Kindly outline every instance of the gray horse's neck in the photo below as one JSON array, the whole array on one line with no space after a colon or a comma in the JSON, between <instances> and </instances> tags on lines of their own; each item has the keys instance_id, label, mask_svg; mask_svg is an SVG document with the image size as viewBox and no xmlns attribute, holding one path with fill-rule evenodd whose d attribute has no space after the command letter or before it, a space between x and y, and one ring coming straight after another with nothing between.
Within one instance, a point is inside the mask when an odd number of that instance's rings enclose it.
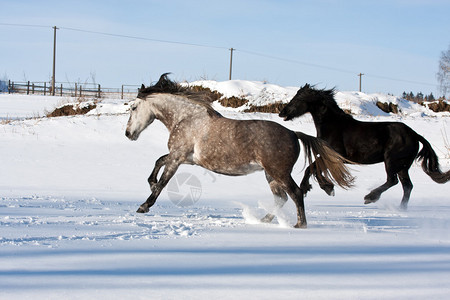
<instances>
[{"instance_id":1,"label":"gray horse's neck","mask_svg":"<svg viewBox=\"0 0 450 300\"><path fill-rule=\"evenodd\" d=\"M206 108L202 106L192 102L182 96L172 95L167 94L160 98L160 101L154 103L155 109L156 118L162 122L168 129L170 131L174 130L178 125L184 121L195 122L200 122L205 121L210 118Z\"/></svg>"}]
</instances>

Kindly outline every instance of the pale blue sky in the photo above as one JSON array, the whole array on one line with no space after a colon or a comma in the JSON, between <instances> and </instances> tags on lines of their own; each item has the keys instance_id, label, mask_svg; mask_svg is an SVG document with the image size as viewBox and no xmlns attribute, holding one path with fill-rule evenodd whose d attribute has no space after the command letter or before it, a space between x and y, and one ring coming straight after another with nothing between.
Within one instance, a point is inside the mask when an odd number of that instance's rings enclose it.
<instances>
[{"instance_id":1,"label":"pale blue sky","mask_svg":"<svg viewBox=\"0 0 450 300\"><path fill-rule=\"evenodd\" d=\"M134 1L34 1L0 0L0 23L38 25L44 27L27 27L0 25L0 79L5 77L17 81L49 81L51 76L54 25L61 28L57 33L57 81L95 81L106 87L118 87L123 84L141 84L156 80L162 72L172 72L173 79L190 81L204 78L221 81L228 79L230 48L235 48L233 60L233 79L258 80L285 86L300 86L306 83L317 84L321 87L335 87L340 90L358 90L358 72L363 72L363 91L399 94L408 91L439 94L436 77L440 53L450 46L450 0L378 0L338 1L328 0L294 1L284 0L246 1L241 0L213 1ZM142 40L75 31L70 29L76 29L146 38ZM152 39L210 46L201 47L152 41Z\"/></svg>"}]
</instances>

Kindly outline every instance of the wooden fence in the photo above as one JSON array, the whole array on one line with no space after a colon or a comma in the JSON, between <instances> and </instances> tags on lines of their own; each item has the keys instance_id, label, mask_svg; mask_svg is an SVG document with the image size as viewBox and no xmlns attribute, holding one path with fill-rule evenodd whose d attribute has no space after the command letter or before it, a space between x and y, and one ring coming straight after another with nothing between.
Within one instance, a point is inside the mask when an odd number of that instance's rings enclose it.
<instances>
[{"instance_id":1,"label":"wooden fence","mask_svg":"<svg viewBox=\"0 0 450 300\"><path fill-rule=\"evenodd\" d=\"M93 84L85 83L87 84L73 83L57 83L55 86L55 96L82 97L104 98L105 97L119 97L122 99L130 99L136 97L139 85L122 85L121 88L105 88L98 84ZM52 88L50 83L46 82L16 82L9 80L7 90L9 94L15 93L31 95L52 95Z\"/></svg>"}]
</instances>

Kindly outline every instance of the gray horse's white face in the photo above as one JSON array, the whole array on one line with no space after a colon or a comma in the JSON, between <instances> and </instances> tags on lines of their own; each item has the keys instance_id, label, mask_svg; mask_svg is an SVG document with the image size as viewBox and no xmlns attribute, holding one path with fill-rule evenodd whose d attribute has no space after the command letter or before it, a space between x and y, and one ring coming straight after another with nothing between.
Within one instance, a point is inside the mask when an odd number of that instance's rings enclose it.
<instances>
[{"instance_id":1,"label":"gray horse's white face","mask_svg":"<svg viewBox=\"0 0 450 300\"><path fill-rule=\"evenodd\" d=\"M156 116L152 110L151 101L148 99L143 99L137 98L131 105L130 113L130 117L128 121L126 130L125 135L131 140L137 140L141 132L146 128L154 121Z\"/></svg>"}]
</instances>

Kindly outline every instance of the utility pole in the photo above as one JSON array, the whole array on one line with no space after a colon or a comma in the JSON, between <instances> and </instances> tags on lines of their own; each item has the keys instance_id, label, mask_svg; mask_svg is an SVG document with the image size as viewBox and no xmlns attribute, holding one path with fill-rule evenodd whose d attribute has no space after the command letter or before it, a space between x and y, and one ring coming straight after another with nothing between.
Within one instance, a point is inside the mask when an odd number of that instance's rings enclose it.
<instances>
[{"instance_id":1,"label":"utility pole","mask_svg":"<svg viewBox=\"0 0 450 300\"><path fill-rule=\"evenodd\" d=\"M54 36L53 53L53 64L52 81L52 96L55 96L55 75L56 57L56 30L58 29L60 29L55 26L53 27L54 31Z\"/></svg>"},{"instance_id":2,"label":"utility pole","mask_svg":"<svg viewBox=\"0 0 450 300\"><path fill-rule=\"evenodd\" d=\"M233 79L232 78L232 64L233 56L233 52L235 49L233 48L228 49L230 50L230 61L229 76L229 80Z\"/></svg>"},{"instance_id":3,"label":"utility pole","mask_svg":"<svg viewBox=\"0 0 450 300\"><path fill-rule=\"evenodd\" d=\"M362 75L365 75L362 73L360 73L356 76L359 76L359 92L363 91L362 90Z\"/></svg>"}]
</instances>

